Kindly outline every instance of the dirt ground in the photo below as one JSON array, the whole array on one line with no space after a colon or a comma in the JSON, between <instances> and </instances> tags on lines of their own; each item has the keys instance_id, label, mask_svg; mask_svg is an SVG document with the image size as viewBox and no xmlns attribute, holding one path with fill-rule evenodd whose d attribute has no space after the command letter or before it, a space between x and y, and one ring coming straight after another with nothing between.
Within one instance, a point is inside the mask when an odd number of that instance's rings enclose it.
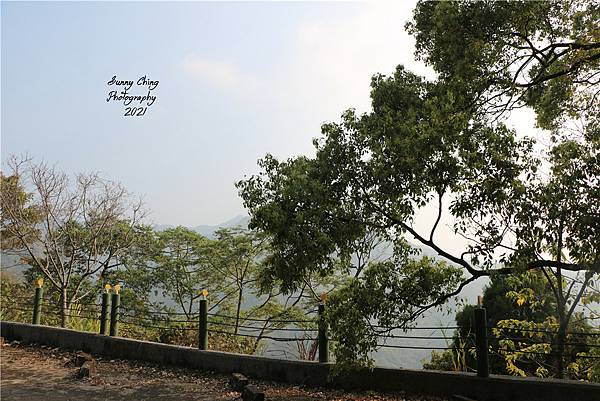
<instances>
[{"instance_id":1,"label":"dirt ground","mask_svg":"<svg viewBox=\"0 0 600 401\"><path fill-rule=\"evenodd\" d=\"M4 344L0 350L0 398L4 401L20 400L37 401L80 400L126 401L157 400L241 400L240 393L229 390L228 376L206 372L175 368L167 368L145 362L102 359L98 357L98 372L96 377L77 379L76 374L79 368L74 365L75 353L55 348L26 346L14 342L10 344ZM356 393L349 393L337 390L285 385L262 381L252 381L255 385L265 392L267 400L286 400L297 401L320 400L368 400L445 401L440 398L401 394L384 394L372 392Z\"/></svg>"}]
</instances>

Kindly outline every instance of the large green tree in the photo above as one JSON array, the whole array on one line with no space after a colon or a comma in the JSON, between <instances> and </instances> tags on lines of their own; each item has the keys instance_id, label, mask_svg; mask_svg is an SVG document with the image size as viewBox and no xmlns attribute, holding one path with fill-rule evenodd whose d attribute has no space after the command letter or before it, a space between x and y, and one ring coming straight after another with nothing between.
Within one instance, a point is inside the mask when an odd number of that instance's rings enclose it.
<instances>
[{"instance_id":1,"label":"large green tree","mask_svg":"<svg viewBox=\"0 0 600 401\"><path fill-rule=\"evenodd\" d=\"M324 124L314 158L300 157L281 162L269 155L260 162L263 172L237 184L253 218L251 224L271 234L275 251L268 265L269 276L281 278L284 290L293 291L307 273L332 274L336 265L350 263L360 238L370 231L394 245L394 259L371 265L332 296L330 308L334 334L338 330L338 356L342 361L364 356L377 345L373 320L389 327L405 325L424 310L439 305L477 278L494 274L505 275L536 269L546 278L556 300L557 339L556 362L560 377L566 330L576 308L600 268L598 232L600 221L597 103L599 50L598 5L590 2L420 2L407 29L416 37L417 57L424 59L438 74L437 80L429 82L399 67L393 77L375 76L372 85L372 112L358 117L351 109L343 114L341 123ZM501 123L506 112L526 105L535 110L539 127L553 130L555 142L546 149L530 137L515 134ZM456 234L468 242L463 252L453 253L435 236L443 214L450 214ZM407 237L430 249L449 264L407 257ZM427 205L436 205L437 212L430 232L418 232L414 221L417 212ZM583 121L575 135L563 128L575 118ZM426 291L420 292L405 284L421 280ZM578 276L568 285L563 285L566 270ZM360 304L360 313L348 312L351 303ZM349 333L355 327L366 328L360 333Z\"/></svg>"},{"instance_id":2,"label":"large green tree","mask_svg":"<svg viewBox=\"0 0 600 401\"><path fill-rule=\"evenodd\" d=\"M393 77L375 76L372 82L372 112L359 116L351 110L344 112L341 123L327 123L322 128L322 137L315 141L315 158L300 157L280 162L270 155L260 161L262 172L237 184L252 217L251 225L269 234L274 250L267 262L267 274L281 281L284 290L294 291L306 276L317 272L322 275L332 274L336 265L351 263L351 256L366 233L373 232L393 245L394 258L384 263L372 264L332 295L329 308L338 362L367 361L368 352L377 347L376 336L381 331L373 323L389 328L406 326L425 310L441 305L475 279L494 274L504 275L535 269L560 279L564 271L583 272L583 285L554 289L559 299L564 292L576 291L576 299L583 297L587 283L599 270L598 217L598 161L597 142L563 142L547 153L533 152L533 139L519 137L501 123L490 124L487 119L469 111L470 96L460 96L454 84L443 81L428 81L399 67ZM463 252L453 253L448 250L448 239L441 241L436 235L443 214L449 214L455 233L468 243ZM415 229L415 217L426 205L435 206L435 221L427 233ZM413 260L407 238L436 253L439 260ZM574 309L563 298L558 309L563 334Z\"/></svg>"}]
</instances>

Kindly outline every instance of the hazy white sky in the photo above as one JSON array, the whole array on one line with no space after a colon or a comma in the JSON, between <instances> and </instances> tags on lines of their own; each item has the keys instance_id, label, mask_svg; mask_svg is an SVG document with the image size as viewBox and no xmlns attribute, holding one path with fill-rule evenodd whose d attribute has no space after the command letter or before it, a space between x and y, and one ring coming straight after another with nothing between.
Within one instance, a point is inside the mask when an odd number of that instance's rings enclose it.
<instances>
[{"instance_id":1,"label":"hazy white sky","mask_svg":"<svg viewBox=\"0 0 600 401\"><path fill-rule=\"evenodd\" d=\"M2 2L2 107L2 156L25 153L57 165L68 172L99 171L144 198L154 223L192 226L219 223L244 212L233 182L257 171L256 161L268 152L280 157L313 153L311 139L319 135L321 123L337 119L346 108L368 111L370 77L375 73L391 74L398 64L431 78L434 74L422 64L414 61L414 40L403 30L415 4L411 1L353 3L207 3L199 2L173 3L157 2L113 3L20 3ZM118 79L137 79L144 76L160 82L154 92L158 98L143 117L124 117L122 104L107 102L108 82L115 74ZM419 227L426 229L435 217L425 210ZM534 122L526 112L516 120L529 128Z\"/></svg>"}]
</instances>

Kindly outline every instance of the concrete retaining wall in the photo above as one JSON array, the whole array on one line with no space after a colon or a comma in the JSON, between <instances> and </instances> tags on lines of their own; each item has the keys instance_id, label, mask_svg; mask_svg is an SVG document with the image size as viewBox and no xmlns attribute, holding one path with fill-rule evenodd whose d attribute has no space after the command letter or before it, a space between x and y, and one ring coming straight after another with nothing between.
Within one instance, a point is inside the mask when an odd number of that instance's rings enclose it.
<instances>
[{"instance_id":1,"label":"concrete retaining wall","mask_svg":"<svg viewBox=\"0 0 600 401\"><path fill-rule=\"evenodd\" d=\"M443 395L460 395L482 401L510 401L514 400L551 401L600 401L600 385L567 380L556 380L532 378L521 378L493 375L488 378L478 378L475 374L466 373L380 368L328 380L330 366L313 362L284 360L212 351L202 351L192 348L101 335L59 328L2 321L0 325L0 335L7 340L17 340L27 343L34 343L74 350L81 350L95 354L122 359L132 359L224 373L240 372L253 378L300 384L338 386L349 389L370 389L388 391L404 391Z\"/></svg>"}]
</instances>

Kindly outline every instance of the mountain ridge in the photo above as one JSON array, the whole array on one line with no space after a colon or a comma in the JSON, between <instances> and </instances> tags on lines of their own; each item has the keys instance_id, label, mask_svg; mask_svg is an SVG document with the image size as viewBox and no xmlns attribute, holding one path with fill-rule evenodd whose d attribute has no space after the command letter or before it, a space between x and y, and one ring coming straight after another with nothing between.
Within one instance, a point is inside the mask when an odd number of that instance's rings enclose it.
<instances>
[{"instance_id":1,"label":"mountain ridge","mask_svg":"<svg viewBox=\"0 0 600 401\"><path fill-rule=\"evenodd\" d=\"M210 225L186 226L182 226L196 232L210 239L214 239L214 234L218 229L225 228L232 228L236 227L247 228L250 220L250 217L247 215L240 214L222 223L215 225ZM178 227L174 225L163 224L159 225L154 225L153 228L158 231L162 231L173 228Z\"/></svg>"}]
</instances>

